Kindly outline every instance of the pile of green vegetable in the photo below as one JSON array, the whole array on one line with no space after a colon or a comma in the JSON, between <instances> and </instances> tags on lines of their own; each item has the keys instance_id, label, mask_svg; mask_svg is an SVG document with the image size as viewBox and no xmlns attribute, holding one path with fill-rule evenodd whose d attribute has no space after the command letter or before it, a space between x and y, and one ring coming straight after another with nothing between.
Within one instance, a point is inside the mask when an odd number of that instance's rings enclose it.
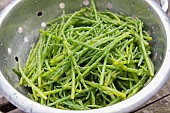
<instances>
[{"instance_id":1,"label":"pile of green vegetable","mask_svg":"<svg viewBox=\"0 0 170 113\"><path fill-rule=\"evenodd\" d=\"M23 69L19 61L18 70L14 71L21 77L20 81L20 85L25 85L31 89L31 90L28 94L31 99L44 105L64 109L82 110L87 109L99 108L117 103L126 99L134 95L152 79L154 75L154 67L149 56L151 53L149 43L152 39L143 28L143 24L140 19L125 16L122 14L116 14L108 11L100 12L96 10L94 1L92 0L91 3L92 7L86 7L72 14L65 15L64 11L61 16L52 21L47 24L48 26L45 30L41 28L39 39L37 44L33 45Z\"/></svg>"}]
</instances>

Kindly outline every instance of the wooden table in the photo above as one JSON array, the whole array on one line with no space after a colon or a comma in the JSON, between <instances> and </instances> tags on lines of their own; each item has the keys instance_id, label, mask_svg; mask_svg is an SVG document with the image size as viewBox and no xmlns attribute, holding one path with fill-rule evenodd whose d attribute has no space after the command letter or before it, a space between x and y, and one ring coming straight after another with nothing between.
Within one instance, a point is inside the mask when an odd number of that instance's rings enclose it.
<instances>
[{"instance_id":1,"label":"wooden table","mask_svg":"<svg viewBox=\"0 0 170 113\"><path fill-rule=\"evenodd\" d=\"M170 113L170 78L168 81L160 91L152 98L145 104L139 109L134 112L137 113ZM24 113L24 112L20 110L10 103L3 97L1 93L0 94L0 113L3 111L3 112L12 113ZM12 0L0 0L0 12L8 3ZM170 9L169 7L168 15L170 18Z\"/></svg>"}]
</instances>

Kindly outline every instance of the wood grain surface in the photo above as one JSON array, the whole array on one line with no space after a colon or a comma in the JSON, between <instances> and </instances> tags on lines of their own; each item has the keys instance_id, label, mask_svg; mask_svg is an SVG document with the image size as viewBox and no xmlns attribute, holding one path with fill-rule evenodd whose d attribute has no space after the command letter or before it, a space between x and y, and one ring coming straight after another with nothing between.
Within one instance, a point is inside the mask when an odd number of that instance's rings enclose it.
<instances>
[{"instance_id":1,"label":"wood grain surface","mask_svg":"<svg viewBox=\"0 0 170 113\"><path fill-rule=\"evenodd\" d=\"M136 113L170 113L170 79L169 79L162 89L153 97L139 109L133 112ZM4 98L0 92L0 108L3 108L3 106L8 105L9 103L5 98L5 96ZM0 11L11 1L13 0L0 0ZM15 110L15 108L11 110L6 113L25 113L22 111L17 108ZM5 110L1 110L0 109L0 113L2 113L1 111L6 111L5 109L8 109L4 107L4 109ZM169 8L168 15L170 18L170 10ZM169 0L169 4L170 2L170 0Z\"/></svg>"}]
</instances>

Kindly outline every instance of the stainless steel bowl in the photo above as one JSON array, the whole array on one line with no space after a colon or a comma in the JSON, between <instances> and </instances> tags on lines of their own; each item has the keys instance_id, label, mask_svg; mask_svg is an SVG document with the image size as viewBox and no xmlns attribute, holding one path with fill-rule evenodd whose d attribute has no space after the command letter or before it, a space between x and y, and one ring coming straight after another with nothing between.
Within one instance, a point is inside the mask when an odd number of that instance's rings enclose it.
<instances>
[{"instance_id":1,"label":"stainless steel bowl","mask_svg":"<svg viewBox=\"0 0 170 113\"><path fill-rule=\"evenodd\" d=\"M8 7L6 7L3 11L0 16L0 80L0 89L3 93L5 97L15 105L21 109L26 112L43 113L43 112L52 113L70 113L74 112L81 113L85 112L90 113L112 113L119 112L117 113L125 112L129 112L135 110L157 93L167 80L170 74L170 65L169 67L170 59L170 27L169 20L165 13L159 7L154 0L96 0L96 4L99 10L105 10L106 6L109 4L112 11L120 13L121 12L129 16L134 16L139 18L143 21L145 25L145 29L152 35L153 39L151 43L152 51L152 60L154 63L156 71L154 79L144 88L132 97L126 100L114 105L98 109L78 111L57 109L44 106L33 101L26 97L27 90L25 88L18 85L19 80L18 76L13 73L12 68L16 67L17 62L16 61L18 57L24 63L30 48L31 44L37 40L38 34L38 30L41 26L41 23L49 21L62 14L62 7L58 7L63 3L65 4L65 8L66 13L72 13L88 4L88 0L38 0L13 0Z\"/></svg>"}]
</instances>

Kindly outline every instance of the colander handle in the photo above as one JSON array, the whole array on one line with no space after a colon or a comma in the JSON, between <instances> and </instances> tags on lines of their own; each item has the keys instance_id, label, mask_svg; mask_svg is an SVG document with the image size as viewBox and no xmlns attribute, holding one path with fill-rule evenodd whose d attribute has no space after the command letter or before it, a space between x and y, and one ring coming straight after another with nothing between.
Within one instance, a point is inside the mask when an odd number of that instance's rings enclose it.
<instances>
[{"instance_id":1,"label":"colander handle","mask_svg":"<svg viewBox=\"0 0 170 113\"><path fill-rule=\"evenodd\" d=\"M169 5L168 0L160 0L160 4L162 8L163 11L165 12L169 11L168 10Z\"/></svg>"}]
</instances>

